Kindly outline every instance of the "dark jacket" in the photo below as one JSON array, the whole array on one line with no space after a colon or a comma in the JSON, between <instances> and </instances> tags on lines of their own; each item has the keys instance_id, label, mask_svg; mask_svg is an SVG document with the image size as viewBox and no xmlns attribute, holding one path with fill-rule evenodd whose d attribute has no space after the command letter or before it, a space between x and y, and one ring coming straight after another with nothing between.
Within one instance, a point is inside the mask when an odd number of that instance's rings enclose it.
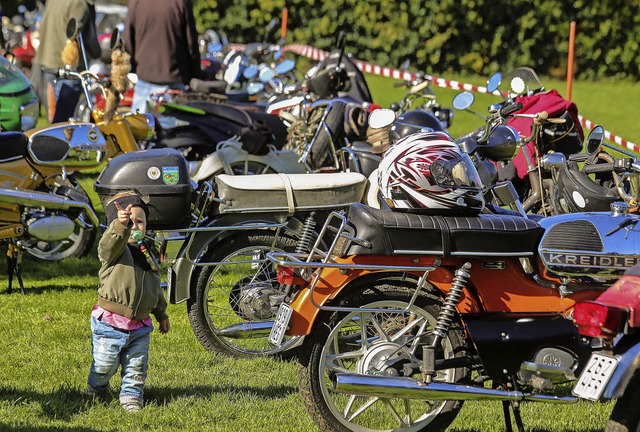
<instances>
[{"instance_id":1,"label":"dark jacket","mask_svg":"<svg viewBox=\"0 0 640 432\"><path fill-rule=\"evenodd\" d=\"M128 10L123 38L126 50L131 54L132 71L136 73L139 78L150 83L162 85L177 83L181 82L187 84L191 78L200 76L200 56L198 46L198 38L191 0L130 0L128 4Z\"/></svg>"},{"instance_id":2,"label":"dark jacket","mask_svg":"<svg viewBox=\"0 0 640 432\"><path fill-rule=\"evenodd\" d=\"M149 268L144 268L134 260L132 253L127 245L131 230L129 227L125 227L117 220L113 220L99 241L98 254L102 265L99 274L98 305L107 310L130 318L142 320L152 313L159 322L167 318L167 303L160 285L160 276Z\"/></svg>"}]
</instances>

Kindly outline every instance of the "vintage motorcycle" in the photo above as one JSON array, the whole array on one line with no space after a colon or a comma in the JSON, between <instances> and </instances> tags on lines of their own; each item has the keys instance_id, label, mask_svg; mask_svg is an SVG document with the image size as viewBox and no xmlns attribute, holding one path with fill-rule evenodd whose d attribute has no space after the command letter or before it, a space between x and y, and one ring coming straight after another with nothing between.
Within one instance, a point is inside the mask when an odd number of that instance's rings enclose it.
<instances>
[{"instance_id":1,"label":"vintage motorcycle","mask_svg":"<svg viewBox=\"0 0 640 432\"><path fill-rule=\"evenodd\" d=\"M640 267L636 266L624 273L622 277L594 301L577 303L574 309L574 320L580 334L593 339L592 345L597 346L583 370L573 390L573 394L586 400L597 401L617 400L604 431L613 432L626 432L640 430L640 414L637 409L638 397L640 393L638 367L640 356L640 341L638 337L638 328L640 324L637 318L638 298L640 291ZM634 236L638 233L634 229L633 218L624 229L627 235ZM627 218L622 212L620 217Z\"/></svg>"},{"instance_id":2,"label":"vintage motorcycle","mask_svg":"<svg viewBox=\"0 0 640 432\"><path fill-rule=\"evenodd\" d=\"M500 400L503 404L507 430L511 430L511 409L519 430L523 429L518 407L522 401L569 403L577 399L556 389L558 384L575 381L592 354L590 340L579 335L570 317L576 302L597 298L627 267L636 263L640 254L638 242L621 229L640 221L638 214L600 213L576 213L533 220L519 215L482 213L482 188L472 161L443 135L414 134L398 142L383 160L380 188L391 209L378 210L356 203L346 214L334 212L325 224L310 254L270 253L266 256L279 266L277 275L285 296L272 327L270 341L277 345L281 338L303 337L299 373L300 392L309 413L322 430L443 430L454 420L464 400ZM601 128L587 139L597 146L602 137ZM636 177L640 167L635 160L629 170Z\"/></svg>"},{"instance_id":3,"label":"vintage motorcycle","mask_svg":"<svg viewBox=\"0 0 640 432\"><path fill-rule=\"evenodd\" d=\"M91 124L76 122L58 124L24 133L14 132L0 132L0 226L0 239L9 242L8 254L10 274L19 275L19 264L25 252L37 258L45 260L56 260L71 256L82 256L92 247L97 220L88 195L71 174L75 170L99 167L106 153L106 141L100 130Z\"/></svg>"}]
</instances>

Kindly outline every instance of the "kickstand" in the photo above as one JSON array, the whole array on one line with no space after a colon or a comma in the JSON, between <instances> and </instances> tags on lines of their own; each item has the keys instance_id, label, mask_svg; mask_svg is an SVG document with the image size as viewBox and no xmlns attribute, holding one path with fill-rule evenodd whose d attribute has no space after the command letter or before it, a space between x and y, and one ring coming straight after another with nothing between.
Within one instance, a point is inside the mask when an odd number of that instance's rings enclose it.
<instances>
[{"instance_id":1,"label":"kickstand","mask_svg":"<svg viewBox=\"0 0 640 432\"><path fill-rule=\"evenodd\" d=\"M518 401L502 401L504 417L505 418L506 432L513 432L511 421L510 408L513 412L514 419L518 430L518 432L525 432L521 416L520 414L519 403Z\"/></svg>"},{"instance_id":2,"label":"kickstand","mask_svg":"<svg viewBox=\"0 0 640 432\"><path fill-rule=\"evenodd\" d=\"M8 288L7 293L10 294L13 292L12 286L14 274L20 287L21 292L24 296L25 292L21 271L22 251L17 248L13 243L9 243L7 253Z\"/></svg>"}]
</instances>

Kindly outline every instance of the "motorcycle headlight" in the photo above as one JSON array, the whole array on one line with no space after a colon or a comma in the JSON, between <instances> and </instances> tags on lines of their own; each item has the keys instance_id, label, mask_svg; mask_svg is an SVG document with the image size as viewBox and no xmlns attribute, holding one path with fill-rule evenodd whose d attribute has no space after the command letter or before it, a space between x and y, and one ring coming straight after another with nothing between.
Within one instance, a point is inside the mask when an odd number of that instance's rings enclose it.
<instances>
[{"instance_id":1,"label":"motorcycle headlight","mask_svg":"<svg viewBox=\"0 0 640 432\"><path fill-rule=\"evenodd\" d=\"M20 113L21 127L22 131L29 130L35 128L39 117L39 104L37 99L34 99L28 103L24 105L20 106Z\"/></svg>"}]
</instances>

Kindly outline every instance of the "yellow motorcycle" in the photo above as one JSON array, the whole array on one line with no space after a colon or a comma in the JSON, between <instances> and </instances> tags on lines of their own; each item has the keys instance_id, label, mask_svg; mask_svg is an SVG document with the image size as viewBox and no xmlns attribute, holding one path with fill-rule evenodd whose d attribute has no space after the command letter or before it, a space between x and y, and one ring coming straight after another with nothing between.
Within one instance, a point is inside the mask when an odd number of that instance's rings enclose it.
<instances>
[{"instance_id":1,"label":"yellow motorcycle","mask_svg":"<svg viewBox=\"0 0 640 432\"><path fill-rule=\"evenodd\" d=\"M107 146L104 136L95 125L79 122L67 122L25 132L0 132L0 241L7 242L10 276L19 275L19 263L24 252L43 260L57 260L72 256L81 256L91 249L98 221L88 196L71 174L76 170L99 167L105 158Z\"/></svg>"}]
</instances>

